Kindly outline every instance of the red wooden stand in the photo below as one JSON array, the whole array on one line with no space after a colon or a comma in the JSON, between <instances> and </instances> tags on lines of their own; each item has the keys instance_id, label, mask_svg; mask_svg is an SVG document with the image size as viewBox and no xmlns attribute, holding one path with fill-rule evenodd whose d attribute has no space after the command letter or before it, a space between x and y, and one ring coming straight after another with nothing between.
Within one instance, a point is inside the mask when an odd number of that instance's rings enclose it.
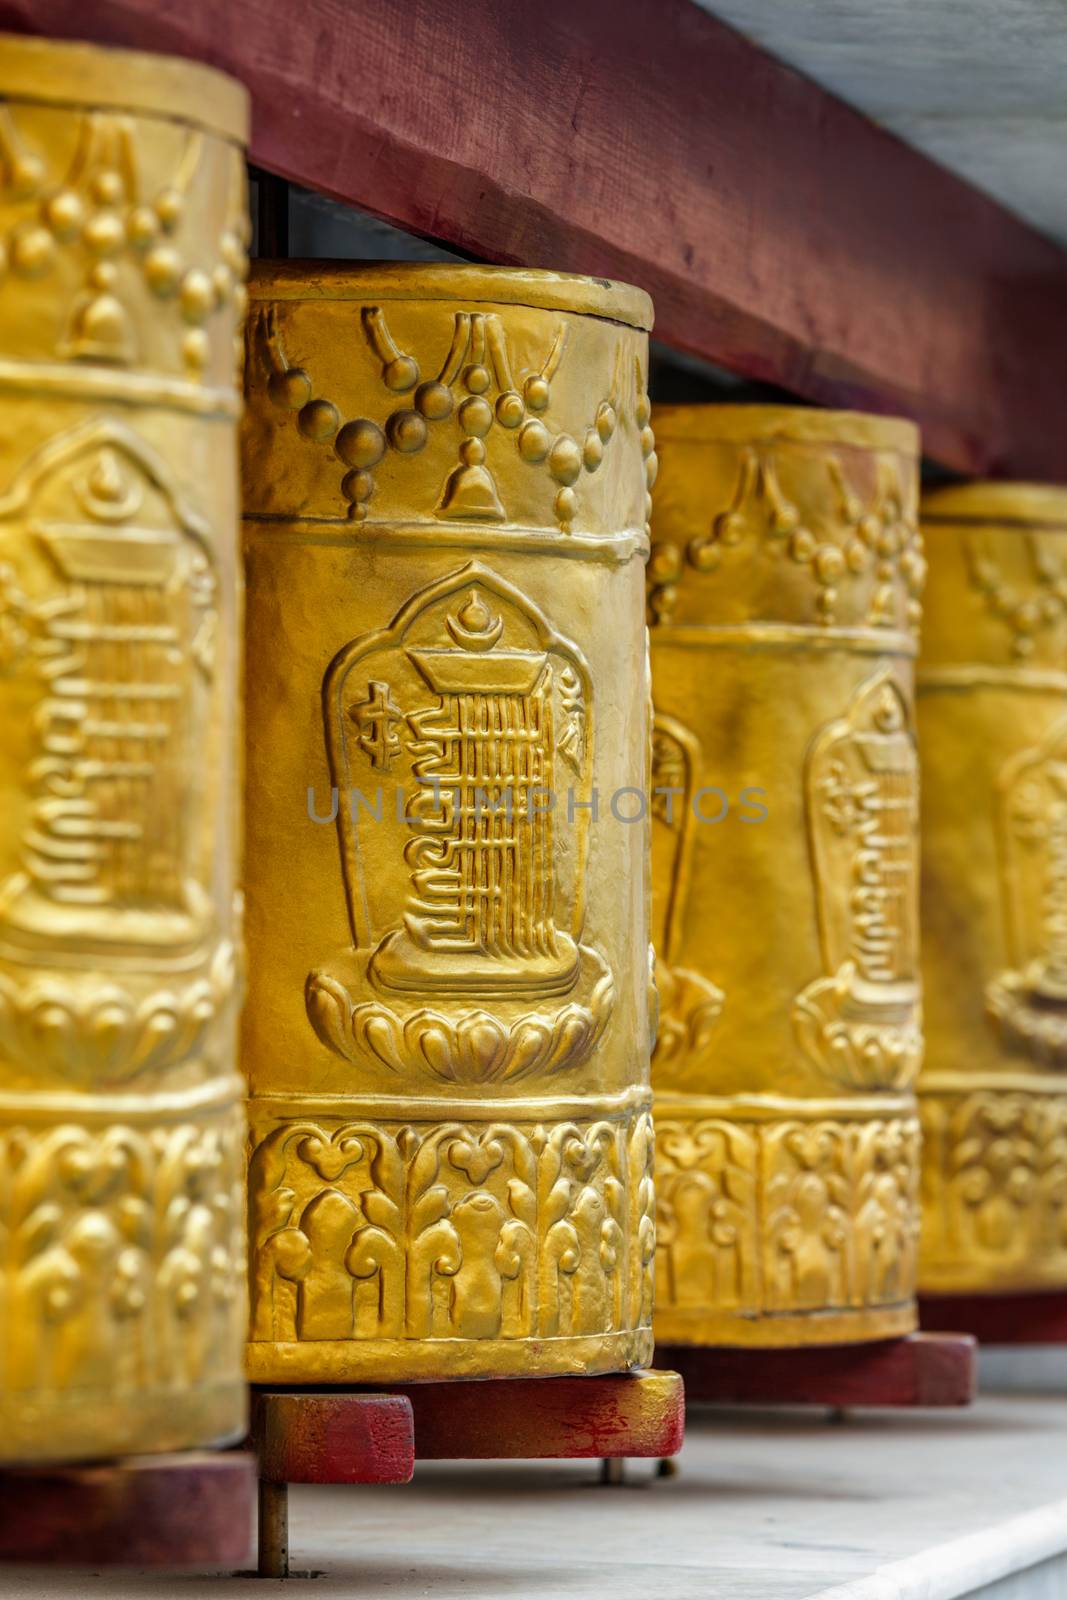
<instances>
[{"instance_id":1,"label":"red wooden stand","mask_svg":"<svg viewBox=\"0 0 1067 1600\"><path fill-rule=\"evenodd\" d=\"M131 1457L97 1465L37 1467L0 1471L0 1561L75 1566L154 1568L209 1567L232 1568L248 1561L252 1539L254 1461L248 1453L185 1452L171 1455Z\"/></svg>"},{"instance_id":2,"label":"red wooden stand","mask_svg":"<svg viewBox=\"0 0 1067 1600\"><path fill-rule=\"evenodd\" d=\"M974 1400L976 1385L976 1343L969 1335L920 1333L897 1339L861 1344L773 1349L669 1345L657 1347L656 1358L680 1372L688 1401L738 1404L888 1407L892 1408L966 1406Z\"/></svg>"},{"instance_id":3,"label":"red wooden stand","mask_svg":"<svg viewBox=\"0 0 1067 1600\"><path fill-rule=\"evenodd\" d=\"M288 1484L293 1483L342 1484L403 1484L412 1479L415 1458L412 1406L403 1396L336 1390L252 1389L251 1440L259 1460L258 1572L261 1577L288 1577Z\"/></svg>"},{"instance_id":4,"label":"red wooden stand","mask_svg":"<svg viewBox=\"0 0 1067 1600\"><path fill-rule=\"evenodd\" d=\"M924 1331L936 1332L948 1328L966 1331L982 1344L1067 1344L1067 1291L1051 1291L1013 1294L921 1296L919 1301L920 1323Z\"/></svg>"},{"instance_id":5,"label":"red wooden stand","mask_svg":"<svg viewBox=\"0 0 1067 1600\"><path fill-rule=\"evenodd\" d=\"M445 1382L410 1385L400 1391L410 1400L414 1413L416 1459L594 1459L673 1456L681 1447L684 1428L684 1394L682 1381L676 1372L659 1370L604 1376Z\"/></svg>"},{"instance_id":6,"label":"red wooden stand","mask_svg":"<svg viewBox=\"0 0 1067 1600\"><path fill-rule=\"evenodd\" d=\"M680 1449L684 1428L684 1390L677 1372L651 1371L610 1376L439 1382L410 1385L373 1393L356 1390L253 1389L252 1438L260 1459L259 1574L278 1578L288 1575L288 1483L404 1483L412 1477L415 1459L486 1459L671 1457Z\"/></svg>"}]
</instances>

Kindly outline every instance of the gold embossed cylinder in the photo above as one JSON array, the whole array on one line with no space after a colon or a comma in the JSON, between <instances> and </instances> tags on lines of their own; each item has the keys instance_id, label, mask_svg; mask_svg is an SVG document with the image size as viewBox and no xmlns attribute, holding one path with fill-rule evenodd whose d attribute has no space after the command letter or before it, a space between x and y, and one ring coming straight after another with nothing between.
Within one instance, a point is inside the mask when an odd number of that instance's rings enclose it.
<instances>
[{"instance_id":1,"label":"gold embossed cylinder","mask_svg":"<svg viewBox=\"0 0 1067 1600\"><path fill-rule=\"evenodd\" d=\"M1063 1205L1067 1175L1067 628L1067 489L1002 482L944 488L924 496L922 514L930 561L929 606L917 681L923 788L923 961L928 999L926 1060L919 1085L924 1144L923 1229L919 1284L929 1293L1004 1293L1067 1288L1067 1222Z\"/></svg>"},{"instance_id":2,"label":"gold embossed cylinder","mask_svg":"<svg viewBox=\"0 0 1067 1600\"><path fill-rule=\"evenodd\" d=\"M647 676L643 607L648 482L656 470L646 390L649 301L641 291L596 280L467 266L333 268L311 264L264 267L253 277L243 455L248 606L248 910L251 980L242 1041L250 1087L251 1375L259 1381L336 1382L621 1371L650 1357L652 1218L648 987Z\"/></svg>"},{"instance_id":3,"label":"gold embossed cylinder","mask_svg":"<svg viewBox=\"0 0 1067 1600\"><path fill-rule=\"evenodd\" d=\"M657 410L660 471L655 490L649 592L655 714L653 770L653 925L662 1013L653 1064L657 1138L657 1339L694 1344L797 1346L891 1337L914 1329L919 1153L914 1084L922 1048L917 932L917 761L913 728L913 668L924 565L916 517L918 435L910 423L855 414L769 406L701 406Z\"/></svg>"},{"instance_id":4,"label":"gold embossed cylinder","mask_svg":"<svg viewBox=\"0 0 1067 1600\"><path fill-rule=\"evenodd\" d=\"M238 776L238 524L235 345L244 292L246 95L236 84L207 68L137 54L3 37L0 45L0 227L6 270L0 298L0 1227L0 1461L61 1460L179 1449L232 1439L243 1430L244 1244L241 1087L236 1068L237 917L234 886Z\"/></svg>"}]
</instances>

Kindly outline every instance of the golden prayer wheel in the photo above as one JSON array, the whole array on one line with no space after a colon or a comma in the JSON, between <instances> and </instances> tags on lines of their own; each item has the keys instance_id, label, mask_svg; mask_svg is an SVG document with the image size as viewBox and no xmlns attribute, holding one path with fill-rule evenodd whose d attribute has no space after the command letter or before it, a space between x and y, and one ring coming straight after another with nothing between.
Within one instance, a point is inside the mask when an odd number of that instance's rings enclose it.
<instances>
[{"instance_id":1,"label":"golden prayer wheel","mask_svg":"<svg viewBox=\"0 0 1067 1600\"><path fill-rule=\"evenodd\" d=\"M468 266L339 267L265 266L253 277L243 443L248 631L247 885L251 980L242 1040L250 1087L251 1375L256 1381L341 1382L623 1370L650 1357L652 1229L647 824L616 820L641 811L649 727L643 602L648 482L655 469L646 386L650 302L641 291L597 280Z\"/></svg>"},{"instance_id":2,"label":"golden prayer wheel","mask_svg":"<svg viewBox=\"0 0 1067 1600\"><path fill-rule=\"evenodd\" d=\"M657 410L657 439L662 465L655 492L649 590L655 713L653 769L653 925L662 1013L653 1064L657 1137L657 1337L664 1342L782 1346L883 1338L912 1331L920 1148L913 1086L922 1050L917 937L917 762L913 730L912 677L924 566L916 520L917 432L909 423L854 414L767 406L702 406Z\"/></svg>"},{"instance_id":3,"label":"golden prayer wheel","mask_svg":"<svg viewBox=\"0 0 1067 1600\"><path fill-rule=\"evenodd\" d=\"M1067 1287L1067 707L1067 489L1007 483L978 483L931 492L921 510L930 554L928 618L918 676L923 792L923 913L928 1049L919 1091L924 1146L921 1287L933 1293L1025 1291Z\"/></svg>"},{"instance_id":4,"label":"golden prayer wheel","mask_svg":"<svg viewBox=\"0 0 1067 1600\"><path fill-rule=\"evenodd\" d=\"M0 302L0 1370L0 1459L11 1462L171 1450L229 1439L243 1429L244 1248L241 1089L235 1063L239 925L235 898L238 630L235 336L244 310L246 94L233 82L204 67L136 54L10 38L0 39L0 226L6 270Z\"/></svg>"}]
</instances>

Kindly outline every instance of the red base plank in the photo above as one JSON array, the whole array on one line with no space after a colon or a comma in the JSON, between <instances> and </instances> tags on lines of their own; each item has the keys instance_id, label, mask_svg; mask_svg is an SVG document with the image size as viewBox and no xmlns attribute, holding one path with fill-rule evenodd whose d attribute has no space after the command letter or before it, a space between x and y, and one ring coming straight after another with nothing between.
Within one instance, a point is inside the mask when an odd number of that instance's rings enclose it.
<instances>
[{"instance_id":1,"label":"red base plank","mask_svg":"<svg viewBox=\"0 0 1067 1600\"><path fill-rule=\"evenodd\" d=\"M973 1401L976 1388L976 1342L967 1335L921 1333L898 1339L865 1344L771 1349L683 1346L674 1344L657 1348L657 1361L668 1363L681 1374L689 1402L884 1407L892 1408L965 1406Z\"/></svg>"},{"instance_id":2,"label":"red base plank","mask_svg":"<svg viewBox=\"0 0 1067 1600\"><path fill-rule=\"evenodd\" d=\"M412 1385L402 1389L414 1408L416 1459L448 1459L668 1457L680 1450L684 1429L684 1389L678 1373L660 1370L601 1376L442 1382Z\"/></svg>"},{"instance_id":3,"label":"red base plank","mask_svg":"<svg viewBox=\"0 0 1067 1600\"><path fill-rule=\"evenodd\" d=\"M919 1301L920 1323L924 1331L956 1330L970 1334L981 1344L1067 1344L1067 1291L1013 1294L921 1296Z\"/></svg>"},{"instance_id":4,"label":"red base plank","mask_svg":"<svg viewBox=\"0 0 1067 1600\"><path fill-rule=\"evenodd\" d=\"M261 1389L252 1391L251 1439L259 1460L260 1478L269 1483L372 1484L401 1484L411 1480L415 1460L412 1406L403 1396L341 1391L288 1391Z\"/></svg>"},{"instance_id":5,"label":"red base plank","mask_svg":"<svg viewBox=\"0 0 1067 1600\"><path fill-rule=\"evenodd\" d=\"M75 1566L153 1568L212 1567L230 1568L247 1563L251 1549L255 1475L253 1457L244 1453L189 1452L155 1457L133 1457L98 1465L38 1467L0 1472L0 1561Z\"/></svg>"}]
</instances>

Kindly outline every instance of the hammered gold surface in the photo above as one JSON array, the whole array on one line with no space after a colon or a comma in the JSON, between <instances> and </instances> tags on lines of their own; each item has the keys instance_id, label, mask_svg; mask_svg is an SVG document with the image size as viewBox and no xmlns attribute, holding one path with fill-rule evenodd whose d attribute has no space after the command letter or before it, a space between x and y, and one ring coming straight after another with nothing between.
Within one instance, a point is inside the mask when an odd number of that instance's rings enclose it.
<instances>
[{"instance_id":1,"label":"hammered gold surface","mask_svg":"<svg viewBox=\"0 0 1067 1600\"><path fill-rule=\"evenodd\" d=\"M929 610L918 677L923 789L923 961L928 999L926 1063L918 1086L924 1138L921 1287L932 1292L1006 1292L1067 1287L1067 1086L1063 1076L1067 1061L1067 490L1019 484L979 483L928 493L921 508L930 558Z\"/></svg>"},{"instance_id":2,"label":"hammered gold surface","mask_svg":"<svg viewBox=\"0 0 1067 1600\"><path fill-rule=\"evenodd\" d=\"M244 443L248 659L248 922L251 978L242 1041L250 1088L251 1375L260 1381L335 1382L612 1371L649 1359L652 1234L647 824L616 820L637 807L646 778L648 726L643 590L648 484L655 467L646 392L648 299L635 289L550 274L466 267L331 267L263 265L252 282Z\"/></svg>"},{"instance_id":3,"label":"hammered gold surface","mask_svg":"<svg viewBox=\"0 0 1067 1600\"><path fill-rule=\"evenodd\" d=\"M0 1164L0 1462L94 1458L207 1444L240 1434L244 1416L241 1345L245 1315L240 1083L234 1067L238 925L234 902L238 651L235 337L243 311L245 93L216 72L146 56L0 38L0 242L6 267L0 297Z\"/></svg>"},{"instance_id":4,"label":"hammered gold surface","mask_svg":"<svg viewBox=\"0 0 1067 1600\"><path fill-rule=\"evenodd\" d=\"M918 796L911 681L924 563L916 522L917 434L910 424L858 415L761 406L705 406L657 410L658 474L648 575L655 713L653 769L653 926L662 1014L653 1062L657 1143L656 1335L665 1342L792 1346L880 1338L912 1330L920 1147L913 1086L922 1050L917 930Z\"/></svg>"}]
</instances>

